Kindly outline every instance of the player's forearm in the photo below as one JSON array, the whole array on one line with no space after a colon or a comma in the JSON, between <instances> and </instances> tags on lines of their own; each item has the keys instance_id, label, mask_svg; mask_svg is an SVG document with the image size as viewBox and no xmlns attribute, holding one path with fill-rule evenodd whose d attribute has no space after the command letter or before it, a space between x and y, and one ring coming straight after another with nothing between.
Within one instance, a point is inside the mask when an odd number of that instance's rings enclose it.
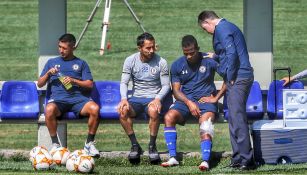
<instances>
[{"instance_id":1,"label":"player's forearm","mask_svg":"<svg viewBox=\"0 0 307 175\"><path fill-rule=\"evenodd\" d=\"M179 90L173 90L173 94L176 100L184 102L186 104L187 104L189 100L185 95L186 94L184 94Z\"/></svg>"},{"instance_id":2,"label":"player's forearm","mask_svg":"<svg viewBox=\"0 0 307 175\"><path fill-rule=\"evenodd\" d=\"M130 78L130 74L123 73L121 78L120 89L121 99L127 99L128 85L129 80Z\"/></svg>"},{"instance_id":3,"label":"player's forearm","mask_svg":"<svg viewBox=\"0 0 307 175\"><path fill-rule=\"evenodd\" d=\"M216 97L217 101L225 94L227 86L226 88L226 85L224 81L220 90L216 96L215 99Z\"/></svg>"},{"instance_id":4,"label":"player's forearm","mask_svg":"<svg viewBox=\"0 0 307 175\"><path fill-rule=\"evenodd\" d=\"M169 93L170 89L170 86L168 85L164 85L156 96L155 98L160 98L158 99L163 100L165 96Z\"/></svg>"},{"instance_id":5,"label":"player's forearm","mask_svg":"<svg viewBox=\"0 0 307 175\"><path fill-rule=\"evenodd\" d=\"M302 78L307 77L307 69L297 74L292 77L293 80L297 80Z\"/></svg>"},{"instance_id":6,"label":"player's forearm","mask_svg":"<svg viewBox=\"0 0 307 175\"><path fill-rule=\"evenodd\" d=\"M72 78L71 80L72 84L73 84L86 89L90 89L93 88L93 81L91 80L80 80Z\"/></svg>"},{"instance_id":7,"label":"player's forearm","mask_svg":"<svg viewBox=\"0 0 307 175\"><path fill-rule=\"evenodd\" d=\"M158 94L157 94L155 98L159 98L160 100L164 99L165 96L169 93L170 89L170 85L169 76L163 75L165 76L162 76L160 77L161 81L162 88L161 89Z\"/></svg>"},{"instance_id":8,"label":"player's forearm","mask_svg":"<svg viewBox=\"0 0 307 175\"><path fill-rule=\"evenodd\" d=\"M47 72L44 76L40 77L39 78L37 82L37 86L40 88L44 86L47 82L49 79L49 73Z\"/></svg>"}]
</instances>

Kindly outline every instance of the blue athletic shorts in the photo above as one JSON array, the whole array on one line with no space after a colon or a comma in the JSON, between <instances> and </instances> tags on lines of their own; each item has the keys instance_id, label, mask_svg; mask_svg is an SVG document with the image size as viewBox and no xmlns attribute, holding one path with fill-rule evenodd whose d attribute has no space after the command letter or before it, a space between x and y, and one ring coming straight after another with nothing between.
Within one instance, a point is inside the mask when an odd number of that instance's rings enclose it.
<instances>
[{"instance_id":1,"label":"blue athletic shorts","mask_svg":"<svg viewBox=\"0 0 307 175\"><path fill-rule=\"evenodd\" d=\"M175 101L175 103L169 108L178 111L182 116L186 121L188 117L193 117L193 116L190 111L187 105L184 103L180 101ZM201 116L202 115L207 112L210 112L217 113L217 104L209 103L203 103L195 102L198 106L201 112Z\"/></svg>"},{"instance_id":2,"label":"blue athletic shorts","mask_svg":"<svg viewBox=\"0 0 307 175\"><path fill-rule=\"evenodd\" d=\"M148 111L148 104L155 98L146 98L136 97L132 97L128 99L129 104L131 105L137 116L139 116L139 114L146 113L147 115ZM170 104L165 104L168 102L164 102L162 101L161 103L162 107L161 111L160 116L162 116L168 111Z\"/></svg>"},{"instance_id":3,"label":"blue athletic shorts","mask_svg":"<svg viewBox=\"0 0 307 175\"><path fill-rule=\"evenodd\" d=\"M81 96L80 95L70 98L68 98L64 100L55 100L51 99L47 102L50 103L54 103L56 104L58 108L62 115L63 114L67 112L74 112L74 113L77 117L81 117L80 114L81 111L87 102L91 101L91 98L86 97L81 95Z\"/></svg>"}]
</instances>

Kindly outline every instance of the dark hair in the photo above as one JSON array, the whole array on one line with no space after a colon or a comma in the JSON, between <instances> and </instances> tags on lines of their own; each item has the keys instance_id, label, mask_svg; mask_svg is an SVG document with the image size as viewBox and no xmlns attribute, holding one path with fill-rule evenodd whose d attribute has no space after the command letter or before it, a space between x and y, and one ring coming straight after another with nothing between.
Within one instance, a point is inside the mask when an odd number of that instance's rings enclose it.
<instances>
[{"instance_id":1,"label":"dark hair","mask_svg":"<svg viewBox=\"0 0 307 175\"><path fill-rule=\"evenodd\" d=\"M73 47L75 45L76 41L76 39L74 35L72 34L67 33L63 35L58 39L60 42L67 42L71 44Z\"/></svg>"},{"instance_id":2,"label":"dark hair","mask_svg":"<svg viewBox=\"0 0 307 175\"><path fill-rule=\"evenodd\" d=\"M144 41L146 40L153 41L155 40L153 36L149 33L146 32L142 34L137 37L137 46L143 47L142 46L144 45Z\"/></svg>"},{"instance_id":3,"label":"dark hair","mask_svg":"<svg viewBox=\"0 0 307 175\"><path fill-rule=\"evenodd\" d=\"M203 11L199 14L198 18L198 22L199 24L203 22L204 20L209 19L217 19L219 18L215 12L213 11Z\"/></svg>"},{"instance_id":4,"label":"dark hair","mask_svg":"<svg viewBox=\"0 0 307 175\"><path fill-rule=\"evenodd\" d=\"M196 48L198 47L198 45L197 41L194 36L190 35L185 35L182 39L182 47L184 48L188 47L192 45Z\"/></svg>"}]
</instances>

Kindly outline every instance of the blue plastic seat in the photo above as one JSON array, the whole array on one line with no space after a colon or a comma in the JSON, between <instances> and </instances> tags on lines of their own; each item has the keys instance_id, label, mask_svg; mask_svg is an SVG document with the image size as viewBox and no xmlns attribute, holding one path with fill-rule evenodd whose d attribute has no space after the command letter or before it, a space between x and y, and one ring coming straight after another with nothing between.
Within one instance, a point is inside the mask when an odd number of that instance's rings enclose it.
<instances>
[{"instance_id":1,"label":"blue plastic seat","mask_svg":"<svg viewBox=\"0 0 307 175\"><path fill-rule=\"evenodd\" d=\"M246 106L247 119L250 120L258 120L263 119L264 113L261 89L259 83L256 81L254 81L251 88L247 101ZM228 113L227 100L227 95L225 95L224 98L223 105L224 109L223 110L225 119L228 120L229 115Z\"/></svg>"},{"instance_id":2,"label":"blue plastic seat","mask_svg":"<svg viewBox=\"0 0 307 175\"><path fill-rule=\"evenodd\" d=\"M2 89L0 101L1 101L0 116L1 120L10 119L38 119L39 113L39 104L38 93L35 82L25 81L8 81L3 83Z\"/></svg>"},{"instance_id":3,"label":"blue plastic seat","mask_svg":"<svg viewBox=\"0 0 307 175\"><path fill-rule=\"evenodd\" d=\"M302 82L300 81L294 81L289 84L285 86L283 86L284 81L278 80L274 80L276 81L271 82L269 88L267 98L267 112L269 119L282 119L283 117L283 112L282 89L289 89L287 88L294 89L304 89L304 86ZM276 85L276 102L278 103L275 103L275 83ZM277 104L276 107L276 115L275 112L275 104Z\"/></svg>"},{"instance_id":4,"label":"blue plastic seat","mask_svg":"<svg viewBox=\"0 0 307 175\"><path fill-rule=\"evenodd\" d=\"M96 88L93 89L92 93L92 97L95 102L100 105L100 117L103 119L119 119L119 115L117 111L117 106L121 100L120 91L120 82L118 81L97 81L95 82Z\"/></svg>"}]
</instances>

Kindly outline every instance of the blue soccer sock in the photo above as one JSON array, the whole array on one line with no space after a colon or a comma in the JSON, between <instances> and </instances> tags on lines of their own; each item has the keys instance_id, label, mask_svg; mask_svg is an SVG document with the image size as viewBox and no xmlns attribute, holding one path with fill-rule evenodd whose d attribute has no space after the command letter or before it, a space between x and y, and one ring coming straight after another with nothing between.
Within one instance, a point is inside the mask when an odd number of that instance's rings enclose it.
<instances>
[{"instance_id":1,"label":"blue soccer sock","mask_svg":"<svg viewBox=\"0 0 307 175\"><path fill-rule=\"evenodd\" d=\"M208 162L210 158L211 151L212 145L212 141L207 139L206 140L202 140L200 146L201 146L202 160L206 161Z\"/></svg>"},{"instance_id":2,"label":"blue soccer sock","mask_svg":"<svg viewBox=\"0 0 307 175\"><path fill-rule=\"evenodd\" d=\"M176 145L177 135L176 128L174 127L165 127L164 130L165 142L166 140L167 148L168 148L170 157L176 157Z\"/></svg>"}]
</instances>

